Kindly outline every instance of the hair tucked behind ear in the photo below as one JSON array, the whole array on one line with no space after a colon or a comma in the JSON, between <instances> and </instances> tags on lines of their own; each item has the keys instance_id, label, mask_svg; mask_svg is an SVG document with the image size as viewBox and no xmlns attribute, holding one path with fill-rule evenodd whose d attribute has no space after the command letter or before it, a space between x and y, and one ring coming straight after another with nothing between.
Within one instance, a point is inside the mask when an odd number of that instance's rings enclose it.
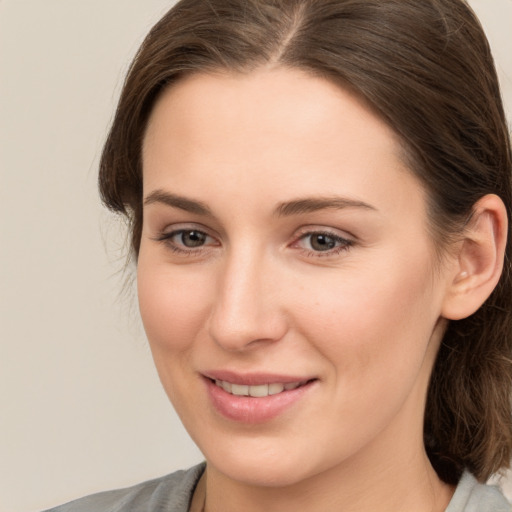
<instances>
[{"instance_id":1,"label":"hair tucked behind ear","mask_svg":"<svg viewBox=\"0 0 512 512\"><path fill-rule=\"evenodd\" d=\"M493 192L503 199L511 219L512 191L512 162L510 142L493 61L485 36L475 16L463 0L182 0L150 31L129 70L109 137L104 148L100 169L100 189L105 205L130 217L132 224L132 245L135 255L139 249L142 221L142 175L141 146L149 114L160 92L186 74L220 69L243 73L264 65L280 65L306 70L358 92L400 134L409 166L428 191L432 232L442 252L470 215L474 204L485 195ZM467 319L450 323L442 343L429 387L425 420L425 446L435 468L444 481L455 484L466 467L481 480L508 464L512 454L511 397L512 294L510 227L504 273L494 293L478 312Z\"/></svg>"}]
</instances>

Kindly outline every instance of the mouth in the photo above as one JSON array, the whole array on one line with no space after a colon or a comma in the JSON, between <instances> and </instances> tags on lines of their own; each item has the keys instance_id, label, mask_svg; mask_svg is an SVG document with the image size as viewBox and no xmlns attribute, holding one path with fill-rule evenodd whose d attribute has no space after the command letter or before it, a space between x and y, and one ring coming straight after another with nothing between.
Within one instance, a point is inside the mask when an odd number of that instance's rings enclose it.
<instances>
[{"instance_id":1,"label":"mouth","mask_svg":"<svg viewBox=\"0 0 512 512\"><path fill-rule=\"evenodd\" d=\"M282 414L294 405L302 402L306 396L310 395L317 386L318 378L305 379L300 377L283 376L264 374L248 374L242 375L229 372L219 372L203 376L211 403L216 411L229 420L247 424L260 424L274 419Z\"/></svg>"},{"instance_id":2,"label":"mouth","mask_svg":"<svg viewBox=\"0 0 512 512\"><path fill-rule=\"evenodd\" d=\"M214 384L228 393L235 396L241 396L259 398L275 395L288 391L294 390L311 382L311 380L307 380L283 383L277 382L265 384L255 385L236 384L228 381L215 379L216 380L210 379Z\"/></svg>"}]
</instances>

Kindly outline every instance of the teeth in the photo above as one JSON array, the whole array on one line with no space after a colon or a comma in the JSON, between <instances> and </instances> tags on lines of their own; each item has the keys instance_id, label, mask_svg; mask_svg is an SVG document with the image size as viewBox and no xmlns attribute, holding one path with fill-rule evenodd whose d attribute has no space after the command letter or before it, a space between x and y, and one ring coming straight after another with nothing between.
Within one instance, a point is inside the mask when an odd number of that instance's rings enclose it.
<instances>
[{"instance_id":1,"label":"teeth","mask_svg":"<svg viewBox=\"0 0 512 512\"><path fill-rule=\"evenodd\" d=\"M270 384L268 385L268 389L269 395L272 395L280 393L284 390L284 385L280 383L273 383L275 384Z\"/></svg>"},{"instance_id":2,"label":"teeth","mask_svg":"<svg viewBox=\"0 0 512 512\"><path fill-rule=\"evenodd\" d=\"M232 387L231 392L233 395L242 396L249 396L249 387L248 385L244 385L232 384Z\"/></svg>"},{"instance_id":3,"label":"teeth","mask_svg":"<svg viewBox=\"0 0 512 512\"><path fill-rule=\"evenodd\" d=\"M269 388L267 384L263 385L251 386L249 388L249 395L252 397L263 397L268 396L269 392Z\"/></svg>"},{"instance_id":4,"label":"teeth","mask_svg":"<svg viewBox=\"0 0 512 512\"><path fill-rule=\"evenodd\" d=\"M250 385L242 385L230 383L226 381L215 380L215 384L220 387L225 391L231 394L238 396L263 397L278 394L284 391L293 390L306 383L306 381L302 382L286 383L287 384L280 383L276 383L248 386Z\"/></svg>"}]
</instances>

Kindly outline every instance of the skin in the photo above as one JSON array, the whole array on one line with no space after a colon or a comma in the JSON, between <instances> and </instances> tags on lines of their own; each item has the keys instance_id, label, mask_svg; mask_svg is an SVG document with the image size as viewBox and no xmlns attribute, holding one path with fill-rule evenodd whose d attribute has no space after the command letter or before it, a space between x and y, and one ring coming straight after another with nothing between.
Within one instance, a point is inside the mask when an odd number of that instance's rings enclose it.
<instances>
[{"instance_id":1,"label":"skin","mask_svg":"<svg viewBox=\"0 0 512 512\"><path fill-rule=\"evenodd\" d=\"M261 69L246 75L200 74L188 77L162 94L152 113L143 146L144 221L138 265L138 290L141 314L161 382L190 434L209 463L204 482L207 511L394 511L443 511L454 490L439 481L425 454L422 439L423 413L429 377L446 322L442 315L448 297L453 297L454 273L459 270L452 257L438 262L429 230L424 189L400 159L400 147L395 133L354 95L324 80L293 69ZM305 376L316 379L299 401L275 418L259 424L245 424L225 418L211 404L202 374L215 369L228 369L239 373L264 372ZM283 203L311 199L338 199L338 204L304 209L282 208ZM188 229L206 234L201 246L186 247L181 232ZM318 250L314 233L331 235L335 248L327 251ZM170 203L164 195L174 194L195 203Z\"/></svg>"}]
</instances>

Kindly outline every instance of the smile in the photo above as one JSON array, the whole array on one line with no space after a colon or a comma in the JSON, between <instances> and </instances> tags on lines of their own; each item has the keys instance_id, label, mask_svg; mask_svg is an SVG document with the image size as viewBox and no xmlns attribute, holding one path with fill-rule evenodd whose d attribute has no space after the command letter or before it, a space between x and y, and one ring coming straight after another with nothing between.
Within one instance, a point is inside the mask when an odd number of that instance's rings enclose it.
<instances>
[{"instance_id":1,"label":"smile","mask_svg":"<svg viewBox=\"0 0 512 512\"><path fill-rule=\"evenodd\" d=\"M246 396L260 398L278 394L284 391L288 391L296 389L306 384L308 381L293 382L287 383L274 383L258 385L251 385L235 384L227 381L219 380L215 380L214 383L228 393L237 396Z\"/></svg>"},{"instance_id":2,"label":"smile","mask_svg":"<svg viewBox=\"0 0 512 512\"><path fill-rule=\"evenodd\" d=\"M299 377L282 376L265 374L248 374L242 375L220 370L216 375L203 376L210 402L216 411L229 420L247 424L260 424L271 420L279 416L294 405L306 399L317 387L318 379L314 378L306 379Z\"/></svg>"}]
</instances>

